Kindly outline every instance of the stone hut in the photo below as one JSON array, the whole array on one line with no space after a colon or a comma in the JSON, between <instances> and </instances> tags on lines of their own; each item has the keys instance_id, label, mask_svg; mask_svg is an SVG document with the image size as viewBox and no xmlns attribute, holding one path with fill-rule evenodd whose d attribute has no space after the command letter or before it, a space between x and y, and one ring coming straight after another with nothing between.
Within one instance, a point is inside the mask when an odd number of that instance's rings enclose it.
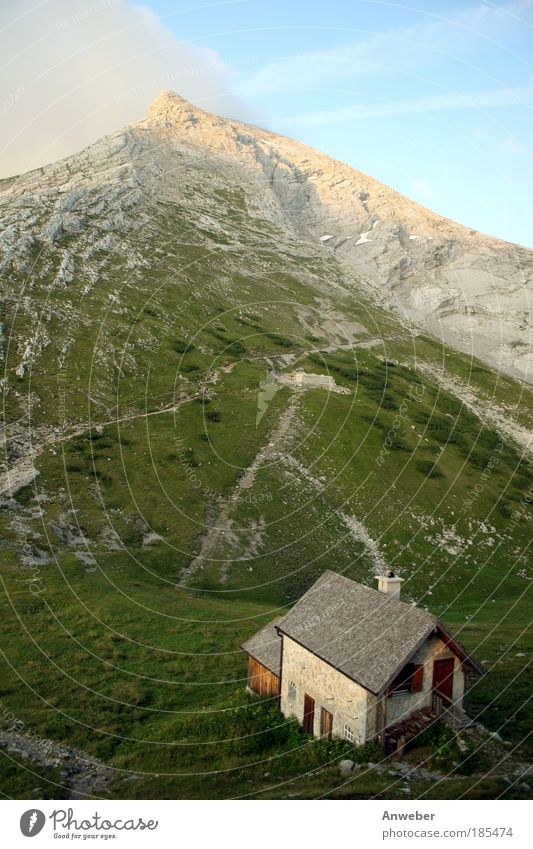
<instances>
[{"instance_id":1,"label":"stone hut","mask_svg":"<svg viewBox=\"0 0 533 849\"><path fill-rule=\"evenodd\" d=\"M282 714L295 717L306 731L317 736L346 738L357 745L376 738L385 747L388 739L404 737L411 717L426 717L428 722L441 714L461 722L468 673L482 674L484 670L438 618L399 598L402 579L391 572L378 576L378 590L369 587L327 570L286 615L267 625L242 646L248 657L248 689L252 692L277 698Z\"/></svg>"}]
</instances>

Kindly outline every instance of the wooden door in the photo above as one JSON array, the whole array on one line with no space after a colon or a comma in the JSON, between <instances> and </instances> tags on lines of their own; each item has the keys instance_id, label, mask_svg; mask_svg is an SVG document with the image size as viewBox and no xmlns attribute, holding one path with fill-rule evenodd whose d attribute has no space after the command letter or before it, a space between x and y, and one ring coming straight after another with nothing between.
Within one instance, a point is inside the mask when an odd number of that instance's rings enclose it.
<instances>
[{"instance_id":1,"label":"wooden door","mask_svg":"<svg viewBox=\"0 0 533 849\"><path fill-rule=\"evenodd\" d=\"M320 736L331 740L332 735L332 731L333 717L332 713L323 707L321 708L320 729Z\"/></svg>"},{"instance_id":2,"label":"wooden door","mask_svg":"<svg viewBox=\"0 0 533 849\"><path fill-rule=\"evenodd\" d=\"M441 697L444 703L448 703L452 701L454 661L454 658L435 660L433 668L433 690L435 694Z\"/></svg>"},{"instance_id":3,"label":"wooden door","mask_svg":"<svg viewBox=\"0 0 533 849\"><path fill-rule=\"evenodd\" d=\"M307 693L304 693L304 705L303 730L313 735L314 731L314 713L315 703L314 699L310 697Z\"/></svg>"}]
</instances>

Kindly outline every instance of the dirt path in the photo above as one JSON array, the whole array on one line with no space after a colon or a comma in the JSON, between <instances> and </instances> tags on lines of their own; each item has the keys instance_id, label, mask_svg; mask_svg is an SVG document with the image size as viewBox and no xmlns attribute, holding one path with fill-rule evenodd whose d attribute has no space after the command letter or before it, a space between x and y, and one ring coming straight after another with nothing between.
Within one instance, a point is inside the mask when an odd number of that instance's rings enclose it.
<instances>
[{"instance_id":1,"label":"dirt path","mask_svg":"<svg viewBox=\"0 0 533 849\"><path fill-rule=\"evenodd\" d=\"M45 768L59 768L61 772L61 786L68 791L68 799L104 798L107 786L114 776L114 770L81 750L64 746L45 738L31 738L13 731L0 730L0 746L4 748L24 765L24 761L28 760ZM31 763L27 766L31 770Z\"/></svg>"},{"instance_id":2,"label":"dirt path","mask_svg":"<svg viewBox=\"0 0 533 849\"><path fill-rule=\"evenodd\" d=\"M97 421L86 422L75 426L60 434L55 433L43 441L33 445L27 455L19 459L7 470L0 475L0 496L13 496L18 490L31 483L39 473L34 466L34 461L42 454L45 449L70 440L84 433L89 429L97 429L132 421L141 418L147 418L176 412L182 406L200 395L199 394L188 396L173 404L153 411L128 415L101 422Z\"/></svg>"},{"instance_id":3,"label":"dirt path","mask_svg":"<svg viewBox=\"0 0 533 849\"><path fill-rule=\"evenodd\" d=\"M85 422L72 427L59 434L54 431L49 437L31 446L30 451L14 463L11 468L0 474L0 496L12 496L20 489L31 483L39 473L34 466L34 461L47 448L64 442L81 435L89 429L97 429L133 421L137 419L163 415L177 412L181 406L205 394L205 390L191 395L181 396L179 400L172 404L149 412L134 413L104 421L97 421ZM207 383L214 385L219 381L220 375L230 373L238 363L234 362L217 369L210 373Z\"/></svg>"},{"instance_id":4,"label":"dirt path","mask_svg":"<svg viewBox=\"0 0 533 849\"><path fill-rule=\"evenodd\" d=\"M208 516L208 526L203 536L199 553L194 557L189 566L182 574L181 580L185 582L197 571L205 565L221 541L231 539L233 535L231 515L235 507L248 490L254 485L259 469L273 460L289 440L295 425L295 418L301 401L301 390L296 390L291 396L287 407L280 417L276 426L269 436L269 441L259 450L254 459L239 479L231 496L226 500L220 502L216 517L211 520ZM226 578L228 565L227 561L221 561L221 581Z\"/></svg>"}]
</instances>

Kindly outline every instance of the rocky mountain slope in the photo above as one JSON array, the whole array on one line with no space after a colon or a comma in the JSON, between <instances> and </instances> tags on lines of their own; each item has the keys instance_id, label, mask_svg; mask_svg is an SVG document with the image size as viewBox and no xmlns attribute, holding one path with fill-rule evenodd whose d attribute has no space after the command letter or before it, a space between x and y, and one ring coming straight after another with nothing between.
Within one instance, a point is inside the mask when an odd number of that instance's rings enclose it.
<instances>
[{"instance_id":1,"label":"rocky mountain slope","mask_svg":"<svg viewBox=\"0 0 533 849\"><path fill-rule=\"evenodd\" d=\"M112 232L117 224L130 221L144 200L154 199L183 202L183 179L188 175L233 184L263 219L269 220L311 245L332 252L374 288L376 297L459 349L513 375L530 381L532 251L491 238L434 214L372 178L301 143L267 131L216 116L191 105L172 92L164 91L153 101L146 119L97 143L75 157L4 183L1 193L6 257L16 255L18 264L25 262L37 224L45 241L55 241L63 234L82 232L93 215L101 216L100 228ZM70 279L72 259L66 251L57 282ZM113 241L104 237L104 247Z\"/></svg>"},{"instance_id":2,"label":"rocky mountain slope","mask_svg":"<svg viewBox=\"0 0 533 849\"><path fill-rule=\"evenodd\" d=\"M306 761L289 729L245 704L245 663L238 647L259 625L287 608L326 567L369 583L385 563L402 571L406 596L444 618L496 678L488 674L471 691L471 713L520 748L527 729L529 544L531 536L530 387L505 371L526 373L520 325L527 312L508 288L520 293L530 252L464 230L302 144L200 111L166 91L156 99L147 118L56 164L0 183L1 254L0 303L3 411L0 478L2 693L21 730L27 726L46 739L67 743L116 768L116 796L279 794L285 780L310 794L305 775L323 762ZM429 333L413 317L453 326L458 350L473 340L481 359L460 352ZM494 329L505 292L505 318L514 326L497 352ZM262 760L284 750L274 767L276 791ZM488 367L502 355L507 369ZM492 335L492 349L484 351L484 334Z\"/></svg>"},{"instance_id":3,"label":"rocky mountain slope","mask_svg":"<svg viewBox=\"0 0 533 849\"><path fill-rule=\"evenodd\" d=\"M180 146L209 152L233 166L238 163L250 173L258 191L257 202L279 222L280 216L299 237L323 245L349 263L363 278L372 283L385 302L463 351L477 356L497 368L531 381L531 297L533 290L533 251L486 236L440 217L370 177L299 142L236 122L223 120L195 108L169 92L162 92L151 106L148 120L139 126L183 154ZM232 175L238 185L243 179Z\"/></svg>"}]
</instances>

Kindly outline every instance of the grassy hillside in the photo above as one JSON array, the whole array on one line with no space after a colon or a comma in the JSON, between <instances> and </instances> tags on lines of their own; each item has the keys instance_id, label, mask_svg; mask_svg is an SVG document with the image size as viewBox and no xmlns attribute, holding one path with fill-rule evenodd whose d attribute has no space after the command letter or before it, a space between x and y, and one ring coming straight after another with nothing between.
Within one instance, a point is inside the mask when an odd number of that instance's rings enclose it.
<instances>
[{"instance_id":1,"label":"grassy hillside","mask_svg":"<svg viewBox=\"0 0 533 849\"><path fill-rule=\"evenodd\" d=\"M528 548L531 537L531 466L519 438L531 415L531 390L415 332L378 306L372 292L328 254L291 240L270 222L257 219L240 195L218 194L222 227L175 205L157 203L138 227L117 230L114 249L88 250L88 233L33 245L30 266L11 271L3 302L5 467L17 469L31 451L38 477L0 500L2 604L0 698L25 729L87 751L117 769L107 792L118 797L401 795L400 785L387 774L363 769L352 788L342 790L336 764L348 746L311 741L267 703L251 703L245 692L246 664L239 645L265 622L287 609L327 567L369 584L383 561L402 572L405 595L444 619L489 671L470 691L469 711L525 755L530 724L527 713ZM516 793L497 777L476 781L455 766L438 792L420 784L412 791L474 797ZM9 795L31 796L37 783L46 795L59 776L2 758ZM343 394L317 386L300 390L276 379L295 370L332 377ZM73 269L69 281L59 286L57 276L67 249ZM373 763L380 755L371 748L357 756Z\"/></svg>"}]
</instances>

